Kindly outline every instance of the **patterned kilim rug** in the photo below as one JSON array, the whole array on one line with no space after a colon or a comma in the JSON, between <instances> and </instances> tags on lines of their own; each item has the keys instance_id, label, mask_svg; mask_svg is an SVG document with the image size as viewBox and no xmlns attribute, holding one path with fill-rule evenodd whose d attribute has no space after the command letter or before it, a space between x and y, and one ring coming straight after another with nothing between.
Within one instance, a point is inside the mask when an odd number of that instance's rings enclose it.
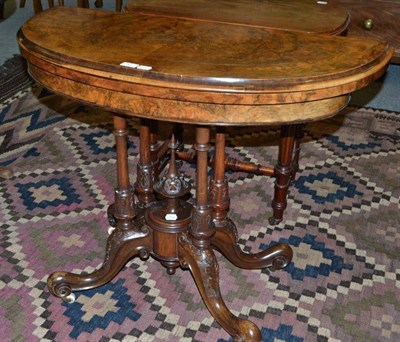
<instances>
[{"instance_id":1,"label":"patterned kilim rug","mask_svg":"<svg viewBox=\"0 0 400 342\"><path fill-rule=\"evenodd\" d=\"M53 270L91 272L102 263L108 227L106 209L113 199L115 153L110 116L99 110L83 106L52 94L35 86L3 103L0 108L1 149L0 162L13 168L14 178L0 181L1 246L0 251L0 335L2 341L227 341L229 337L211 317L204 305L188 271L179 271L170 277L157 261L135 259L110 283L94 290L78 293L75 303L67 304L51 295L46 286L46 278ZM275 227L268 224L273 183L270 178L240 173L228 173L232 202L230 216L238 225L241 248L254 252L280 242L288 243L294 250L293 262L284 270L276 272L239 270L219 256L222 293L228 306L235 314L251 320L261 327L264 341L400 341L400 183L400 113L351 107L335 118L306 126L298 178L291 188L285 220ZM230 129L228 139L230 155L265 164L273 164L276 158L278 129ZM133 181L138 152L137 121L132 119L129 156ZM183 169L189 176L193 176L194 165L184 164Z\"/></svg>"},{"instance_id":2,"label":"patterned kilim rug","mask_svg":"<svg viewBox=\"0 0 400 342\"><path fill-rule=\"evenodd\" d=\"M19 55L15 55L7 60L4 64L0 66L0 103L8 99L9 100L17 93L22 90L34 84L34 81L30 77L27 71L27 64L25 59Z\"/></svg>"}]
</instances>

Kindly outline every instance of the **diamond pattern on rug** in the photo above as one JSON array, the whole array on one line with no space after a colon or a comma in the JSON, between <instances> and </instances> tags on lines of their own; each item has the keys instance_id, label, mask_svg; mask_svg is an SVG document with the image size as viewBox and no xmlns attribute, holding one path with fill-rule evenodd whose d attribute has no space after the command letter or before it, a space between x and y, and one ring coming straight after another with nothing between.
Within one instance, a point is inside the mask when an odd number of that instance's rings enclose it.
<instances>
[{"instance_id":1,"label":"diamond pattern on rug","mask_svg":"<svg viewBox=\"0 0 400 342\"><path fill-rule=\"evenodd\" d=\"M290 236L289 239L280 239L277 243L284 243L290 245L293 250L293 262L284 269L284 271L289 272L292 278L298 280L304 280L305 277L317 278L319 276L329 276L331 272L341 274L343 269L352 270L353 266L344 262L342 257L335 255L335 251L324 246L326 244L316 241L317 237L309 234L307 234L302 238L295 236ZM260 247L263 250L267 249L270 245L261 244Z\"/></svg>"},{"instance_id":2,"label":"diamond pattern on rug","mask_svg":"<svg viewBox=\"0 0 400 342\"><path fill-rule=\"evenodd\" d=\"M9 187L8 191L3 193L5 199L6 209L11 220L15 221L22 220L29 220L35 217L39 217L44 218L49 216L54 217L61 215L66 215L73 212L78 213L85 211L104 208L102 196L98 196L97 189L92 185L91 178L87 176L85 171L81 169L65 170L61 172L44 171L39 173L34 172L27 176L22 177L12 186Z\"/></svg>"},{"instance_id":3,"label":"diamond pattern on rug","mask_svg":"<svg viewBox=\"0 0 400 342\"><path fill-rule=\"evenodd\" d=\"M56 134L46 135L32 147L28 149L13 162L13 166L17 173L24 173L29 174L33 171L41 172L43 165L51 165L51 169L63 169L67 165L71 167L75 164L76 168L79 164L73 152L69 150L65 144L58 138Z\"/></svg>"},{"instance_id":4,"label":"diamond pattern on rug","mask_svg":"<svg viewBox=\"0 0 400 342\"><path fill-rule=\"evenodd\" d=\"M69 317L68 324L73 328L69 336L75 339L83 332L91 333L97 329L104 329L109 325L111 321L122 324L125 319L129 319L135 322L141 315L134 310L136 305L130 301L132 299L127 293L127 288L123 285L125 281L121 279L115 283L111 282L95 290L90 290L77 295L75 303L70 304L62 303L66 308L64 315Z\"/></svg>"},{"instance_id":5,"label":"diamond pattern on rug","mask_svg":"<svg viewBox=\"0 0 400 342\"><path fill-rule=\"evenodd\" d=\"M3 339L13 341L232 341L210 315L189 272L180 270L171 277L157 261L134 259L109 283L96 289L76 293L77 301L69 306L51 295L46 285L47 275L56 270L90 273L99 268L104 258L108 224L105 210L114 199L115 175L115 156L112 135L112 117L104 111L82 105L55 95L38 86L1 105L0 163L14 167L14 178L0 181L0 264L0 321ZM399 341L400 299L399 221L400 199L399 175L400 139L400 114L353 107L331 119L306 125L297 180L292 184L283 222L275 226L268 224L273 187L273 179L239 172L228 172L231 201L230 218L237 224L240 246L247 252L257 252L279 242L289 243L294 251L293 262L283 271L237 269L217 253L221 290L227 306L240 318L250 319L262 329L263 341ZM278 128L249 127L227 129L228 155L235 158L271 166L276 162ZM129 122L129 164L131 182L135 180L138 148L137 119ZM181 170L194 180L195 164L183 163ZM193 128L185 129L185 147L189 149L193 141ZM162 135L168 136L171 124L159 124Z\"/></svg>"},{"instance_id":6,"label":"diamond pattern on rug","mask_svg":"<svg viewBox=\"0 0 400 342\"><path fill-rule=\"evenodd\" d=\"M32 301L36 300L29 295L30 290L30 286L28 285L16 289L9 287L7 287L1 290L0 305L0 311L2 319L1 332L2 339L6 341L29 341L32 337L32 332L35 328L33 321L34 321L35 317L33 313L36 308Z\"/></svg>"},{"instance_id":7,"label":"diamond pattern on rug","mask_svg":"<svg viewBox=\"0 0 400 342\"><path fill-rule=\"evenodd\" d=\"M333 203L337 201L342 201L346 198L353 198L356 196L361 196L364 194L356 190L358 188L353 184L346 181L335 173L330 171L325 173L319 173L315 175L312 174L308 176L301 176L296 180L295 185L299 190L300 193L309 194L316 203L323 204L327 202Z\"/></svg>"},{"instance_id":8,"label":"diamond pattern on rug","mask_svg":"<svg viewBox=\"0 0 400 342\"><path fill-rule=\"evenodd\" d=\"M400 337L400 319L397 314L400 309L398 298L394 293L388 293L381 296L373 295L358 302L353 301L344 305L338 305L332 308L328 313L332 320L347 334L358 340L370 340L371 338L378 341L397 341Z\"/></svg>"},{"instance_id":9,"label":"diamond pattern on rug","mask_svg":"<svg viewBox=\"0 0 400 342\"><path fill-rule=\"evenodd\" d=\"M71 101L66 100L46 91L39 87L35 87L28 94L10 104L5 106L0 109L0 123L2 128L0 138L0 161L1 165L7 165L11 163L24 153L35 146L45 135L45 132L61 124L66 120L66 116L60 113L69 113L71 108ZM55 101L59 112L55 112L51 108ZM36 95L40 98L40 102L37 100Z\"/></svg>"},{"instance_id":10,"label":"diamond pattern on rug","mask_svg":"<svg viewBox=\"0 0 400 342\"><path fill-rule=\"evenodd\" d=\"M399 238L398 219L397 215L399 211L398 206L393 204L386 207L382 207L378 210L372 210L358 213L354 213L350 216L337 217L335 226L338 231L347 236L347 239L357 241L357 245L359 249L373 251L377 252L380 263L387 263L398 258L398 247L400 242Z\"/></svg>"},{"instance_id":11,"label":"diamond pattern on rug","mask_svg":"<svg viewBox=\"0 0 400 342\"><path fill-rule=\"evenodd\" d=\"M316 164L318 165L307 166L299 173L294 187L291 188L290 197L299 204L303 203L303 207L307 210L310 206L309 199L313 205L320 204L324 205L323 212L335 216L342 214L350 215L355 212L364 211L368 211L372 208L377 209L382 206L386 206L391 203L400 204L400 199L389 192L385 192L383 188L372 182L355 169L346 163L342 163L334 162L331 158L323 162Z\"/></svg>"},{"instance_id":12,"label":"diamond pattern on rug","mask_svg":"<svg viewBox=\"0 0 400 342\"><path fill-rule=\"evenodd\" d=\"M57 218L47 222L46 229L43 229L43 222L34 222L30 221L22 225L25 229L18 234L19 243L26 255L23 259L27 267L33 271L33 275L39 279L61 268L68 269L78 268L82 269L91 264L95 266L102 262L105 243L106 243L108 222L103 212L97 214L79 215L76 217ZM11 252L14 249L12 245L7 249Z\"/></svg>"},{"instance_id":13,"label":"diamond pattern on rug","mask_svg":"<svg viewBox=\"0 0 400 342\"><path fill-rule=\"evenodd\" d=\"M66 127L57 132L61 135L61 140L70 150L73 154L74 158L78 159L80 165L88 165L86 166L103 164L111 160L115 163L115 143L112 131L103 130L93 126L84 123ZM131 156L137 156L138 142L138 137L133 137L128 139L128 148Z\"/></svg>"},{"instance_id":14,"label":"diamond pattern on rug","mask_svg":"<svg viewBox=\"0 0 400 342\"><path fill-rule=\"evenodd\" d=\"M49 206L57 207L62 205L65 206L71 206L75 204L80 204L82 201L80 197L72 186L68 178L66 177L57 178L53 178L46 181L33 182L22 184L17 184L16 187L18 188L20 195L23 200L23 203L28 210L33 210L37 208L45 209Z\"/></svg>"}]
</instances>

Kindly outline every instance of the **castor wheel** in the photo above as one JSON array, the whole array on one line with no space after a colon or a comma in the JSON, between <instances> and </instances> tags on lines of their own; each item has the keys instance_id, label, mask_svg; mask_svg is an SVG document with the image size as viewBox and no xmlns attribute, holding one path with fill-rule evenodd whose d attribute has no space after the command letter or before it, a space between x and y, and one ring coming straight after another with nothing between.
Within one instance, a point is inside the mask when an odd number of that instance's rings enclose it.
<instances>
[{"instance_id":1,"label":"castor wheel","mask_svg":"<svg viewBox=\"0 0 400 342\"><path fill-rule=\"evenodd\" d=\"M76 297L74 293L70 293L69 295L61 297L63 301L67 303L71 303L75 302Z\"/></svg>"}]
</instances>

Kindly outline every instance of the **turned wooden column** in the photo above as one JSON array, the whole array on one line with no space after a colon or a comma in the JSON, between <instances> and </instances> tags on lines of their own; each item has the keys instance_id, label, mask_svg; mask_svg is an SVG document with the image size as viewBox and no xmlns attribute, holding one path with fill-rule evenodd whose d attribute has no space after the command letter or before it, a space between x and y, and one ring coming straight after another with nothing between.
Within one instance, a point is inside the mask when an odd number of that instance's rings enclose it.
<instances>
[{"instance_id":1,"label":"turned wooden column","mask_svg":"<svg viewBox=\"0 0 400 342\"><path fill-rule=\"evenodd\" d=\"M282 221L283 213L287 205L287 195L292 173L293 152L294 148L296 129L296 125L282 125L281 130L278 158L278 162L274 169L276 178L275 184L274 197L272 203L273 215L269 220L271 224L276 224Z\"/></svg>"},{"instance_id":2,"label":"turned wooden column","mask_svg":"<svg viewBox=\"0 0 400 342\"><path fill-rule=\"evenodd\" d=\"M193 238L193 244L199 248L207 248L210 244L210 238L215 232L215 228L212 221L212 209L209 204L208 191L208 152L210 148L209 144L210 134L210 127L197 126L196 129L196 142L194 146L197 153L197 163L196 186L196 200L192 212L192 221L189 232Z\"/></svg>"},{"instance_id":3,"label":"turned wooden column","mask_svg":"<svg viewBox=\"0 0 400 342\"><path fill-rule=\"evenodd\" d=\"M220 226L224 224L226 220L228 211L230 205L229 190L228 182L225 176L225 136L223 128L217 128L215 140L215 147L214 170L214 177L210 181L210 200L213 211L213 219L216 226Z\"/></svg>"},{"instance_id":4,"label":"turned wooden column","mask_svg":"<svg viewBox=\"0 0 400 342\"><path fill-rule=\"evenodd\" d=\"M132 227L133 219L136 215L134 193L130 184L127 151L127 138L128 132L126 119L123 117L115 114L113 118L114 124L114 133L116 145L117 171L117 186L115 192L115 200L114 204L111 208L111 213L108 214L116 219L116 222L111 222L118 228L127 229Z\"/></svg>"},{"instance_id":5,"label":"turned wooden column","mask_svg":"<svg viewBox=\"0 0 400 342\"><path fill-rule=\"evenodd\" d=\"M135 191L137 195L139 202L139 207L145 207L149 205L155 198L153 188L155 176L154 175L154 166L150 142L151 128L153 124L152 120L145 119L141 119L140 124L140 151L139 162L137 165L137 179L135 185ZM154 140L154 134L153 137Z\"/></svg>"}]
</instances>

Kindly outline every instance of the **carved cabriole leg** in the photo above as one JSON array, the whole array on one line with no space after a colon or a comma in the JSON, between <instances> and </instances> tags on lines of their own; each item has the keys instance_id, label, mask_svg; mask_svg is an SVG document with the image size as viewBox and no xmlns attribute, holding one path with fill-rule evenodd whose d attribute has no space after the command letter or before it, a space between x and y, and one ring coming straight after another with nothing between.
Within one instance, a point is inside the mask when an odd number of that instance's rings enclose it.
<instances>
[{"instance_id":1,"label":"carved cabriole leg","mask_svg":"<svg viewBox=\"0 0 400 342\"><path fill-rule=\"evenodd\" d=\"M293 152L292 167L291 181L294 181L296 177L296 174L299 168L299 159L301 147L301 140L304 136L304 134L303 130L304 124L298 124L297 126L296 124L295 139L294 148Z\"/></svg>"},{"instance_id":2,"label":"carved cabriole leg","mask_svg":"<svg viewBox=\"0 0 400 342\"><path fill-rule=\"evenodd\" d=\"M275 168L275 174L276 178L274 196L272 203L273 215L269 221L272 224L276 224L282 221L283 213L287 205L287 195L292 173L292 162L295 138L296 125L285 125L281 127L281 134L279 148L278 162Z\"/></svg>"},{"instance_id":3,"label":"carved cabriole leg","mask_svg":"<svg viewBox=\"0 0 400 342\"><path fill-rule=\"evenodd\" d=\"M108 238L106 249L106 255L102 267L98 270L90 274L86 274L80 275L67 272L55 272L50 275L47 282L49 288L53 295L64 299L69 296L72 292L91 289L103 285L112 280L129 260L136 256L143 258L147 258L152 247L152 236L149 229L143 228L142 231L130 230L121 230L117 228Z\"/></svg>"},{"instance_id":4,"label":"carved cabriole leg","mask_svg":"<svg viewBox=\"0 0 400 342\"><path fill-rule=\"evenodd\" d=\"M232 314L227 307L221 296L219 284L219 273L217 261L214 252L209 248L198 248L190 242L186 235L182 234L180 240L179 251L181 263L183 268L189 268L201 295L209 311L219 324L233 337L235 341L253 341L251 342L261 341L261 332L255 324L248 320L241 319Z\"/></svg>"},{"instance_id":5,"label":"carved cabriole leg","mask_svg":"<svg viewBox=\"0 0 400 342\"><path fill-rule=\"evenodd\" d=\"M214 178L210 183L210 199L213 209L213 219L217 229L215 233L211 238L212 247L216 249L228 259L232 263L238 267L249 269L258 269L270 267L274 270L285 268L292 258L292 249L286 245L280 244L272 247L267 250L254 254L244 253L237 244L238 238L237 230L235 225L230 219L226 219L229 207L229 200L228 183L225 174L224 160L225 158L225 136L221 130L217 130L215 142L215 151Z\"/></svg>"},{"instance_id":6,"label":"carved cabriole leg","mask_svg":"<svg viewBox=\"0 0 400 342\"><path fill-rule=\"evenodd\" d=\"M145 119L141 119L140 132L140 157L139 162L137 165L137 180L135 184L135 191L138 197L139 202L139 206L143 208L148 206L152 202L155 200L153 188L155 178L154 177L154 164L152 160L152 156L150 146L150 136L152 123L151 120Z\"/></svg>"},{"instance_id":7,"label":"carved cabriole leg","mask_svg":"<svg viewBox=\"0 0 400 342\"><path fill-rule=\"evenodd\" d=\"M215 227L212 220L212 210L209 204L208 193L208 173L207 171L210 129L203 127L196 127L196 142L194 146L197 153L196 198L196 202L192 212L191 225L189 229L190 236L182 233L179 240L178 252L180 261L183 268L189 268L199 290L206 305L210 312L222 327L238 341L261 341L261 336L260 330L250 321L240 319L233 315L226 306L222 298L219 287L219 278L218 265L214 253L210 247L210 238L215 234Z\"/></svg>"},{"instance_id":8,"label":"carved cabriole leg","mask_svg":"<svg viewBox=\"0 0 400 342\"><path fill-rule=\"evenodd\" d=\"M217 250L233 264L238 267L246 269L254 269L271 268L272 271L284 268L290 263L293 254L292 250L289 246L282 244L278 244L269 248L266 250L253 254L246 253L242 251L237 243L238 239L237 234L237 230L233 222L229 219L227 219L225 224L223 227L219 227L211 239L212 247Z\"/></svg>"},{"instance_id":9,"label":"carved cabriole leg","mask_svg":"<svg viewBox=\"0 0 400 342\"><path fill-rule=\"evenodd\" d=\"M114 116L114 133L116 141L117 151L117 173L118 183L115 195L115 204L109 208L109 215L114 220L116 228L108 238L106 250L106 255L102 267L98 270L90 274L85 275L81 275L65 272L55 272L48 277L48 286L51 292L56 296L64 298L68 297L72 291L76 291L85 290L100 286L110 281L132 257L139 256L143 258L148 256L152 247L152 234L144 225L144 218L142 214L138 215L132 190L129 181L126 135L127 135L127 127L125 118L118 116Z\"/></svg>"}]
</instances>

